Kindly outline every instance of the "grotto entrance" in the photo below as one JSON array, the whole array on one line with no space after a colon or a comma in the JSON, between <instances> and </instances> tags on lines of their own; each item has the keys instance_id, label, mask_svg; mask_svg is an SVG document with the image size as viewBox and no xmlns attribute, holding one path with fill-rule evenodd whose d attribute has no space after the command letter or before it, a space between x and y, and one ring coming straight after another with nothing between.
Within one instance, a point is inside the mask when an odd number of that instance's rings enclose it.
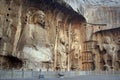
<instances>
[{"instance_id":1,"label":"grotto entrance","mask_svg":"<svg viewBox=\"0 0 120 80\"><path fill-rule=\"evenodd\" d=\"M8 56L0 56L0 61L1 63L0 68L3 69L10 69L8 70L14 69L18 69L18 70L22 68L23 64L23 61L18 58L11 55L6 55Z\"/></svg>"}]
</instances>

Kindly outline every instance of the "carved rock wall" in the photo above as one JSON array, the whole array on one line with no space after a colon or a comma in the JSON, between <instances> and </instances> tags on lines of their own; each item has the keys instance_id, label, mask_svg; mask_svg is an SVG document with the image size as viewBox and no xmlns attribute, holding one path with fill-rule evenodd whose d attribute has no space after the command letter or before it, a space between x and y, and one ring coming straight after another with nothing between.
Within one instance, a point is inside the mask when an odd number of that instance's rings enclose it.
<instances>
[{"instance_id":1,"label":"carved rock wall","mask_svg":"<svg viewBox=\"0 0 120 80\"><path fill-rule=\"evenodd\" d=\"M119 42L119 36L120 32L119 34L119 28L115 28L117 29L105 30L95 33L96 37L96 41L98 42L97 45L97 49L96 47L95 51L98 51L99 55L101 55L101 59L100 56L95 56L98 57L100 58L100 65L103 66L104 69L109 70L114 69L115 70L119 70L120 69L120 65L118 64L120 64L119 59L120 58L119 55L119 51L120 47ZM95 37L94 38L95 40Z\"/></svg>"},{"instance_id":2,"label":"carved rock wall","mask_svg":"<svg viewBox=\"0 0 120 80\"><path fill-rule=\"evenodd\" d=\"M42 0L33 0L35 1L29 0L1 0L0 3L1 10L0 11L0 25L1 23L0 30L0 42L1 68L4 69L13 69L11 68L20 69L31 69L40 70L38 69L47 70L54 70L58 69L63 70L77 69L80 69L81 60L80 56L80 52L84 49L82 46L83 45L83 41L85 41L84 28L85 19L80 15L75 12L70 8L64 6L64 4L62 5L55 1L51 1L47 0L46 1ZM45 24L43 23L42 25L41 24L42 20L38 18L33 19L36 20L34 21L38 20L38 22L33 24L32 19L31 17L36 13L34 12L41 10L45 15ZM52 54L51 61L46 61L47 57L46 55L42 62L38 60L43 56L38 53L40 52L44 55L45 55L47 51L49 53L48 49L50 50ZM36 42L42 45L42 44L46 47L42 48L36 44ZM27 44L28 41L29 45L25 48L23 47ZM23 34L27 35L25 36L27 37L22 37ZM25 27L29 24L28 28ZM41 27L40 27L36 25L41 25ZM73 55L75 56L73 58L72 54ZM24 53L24 51L26 52L28 53ZM13 66L17 65L17 67ZM36 41L39 40L39 42ZM46 42L45 43L45 44L42 43Z\"/></svg>"},{"instance_id":3,"label":"carved rock wall","mask_svg":"<svg viewBox=\"0 0 120 80\"><path fill-rule=\"evenodd\" d=\"M76 6L72 10L73 5L71 3L70 6L63 1L61 0L25 0L1 0L0 3L0 25L1 23L0 30L0 68L3 69L13 69L11 68L20 69L32 69L37 70L42 69L43 71L52 70L50 71L57 70L63 70L61 71L69 70L67 71L74 70L81 70L85 71L98 70L107 70L109 71L113 69L115 70L119 70L120 68L120 54L119 56L120 51L119 26L120 19L119 18L119 11L120 13L119 7L109 7L105 6L103 7L90 5L80 6ZM76 0L73 4L77 1L79 2L80 1ZM81 12L83 16L80 15ZM87 24L86 22L87 19Z\"/></svg>"}]
</instances>

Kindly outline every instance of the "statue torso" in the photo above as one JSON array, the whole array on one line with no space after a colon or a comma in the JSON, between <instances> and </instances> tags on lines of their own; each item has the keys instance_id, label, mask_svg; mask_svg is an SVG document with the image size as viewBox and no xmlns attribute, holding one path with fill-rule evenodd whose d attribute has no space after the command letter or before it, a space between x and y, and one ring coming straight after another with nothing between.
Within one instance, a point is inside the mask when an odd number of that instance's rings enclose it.
<instances>
[{"instance_id":1,"label":"statue torso","mask_svg":"<svg viewBox=\"0 0 120 80\"><path fill-rule=\"evenodd\" d=\"M21 39L22 39L23 45L35 46L40 47L45 47L46 44L48 44L47 31L39 25L31 24L29 24L25 26Z\"/></svg>"}]
</instances>

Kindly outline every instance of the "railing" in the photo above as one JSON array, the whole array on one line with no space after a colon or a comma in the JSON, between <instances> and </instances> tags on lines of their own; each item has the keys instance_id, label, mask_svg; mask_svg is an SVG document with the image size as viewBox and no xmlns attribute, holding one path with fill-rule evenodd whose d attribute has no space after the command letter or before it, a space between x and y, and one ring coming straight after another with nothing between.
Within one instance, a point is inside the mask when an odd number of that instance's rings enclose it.
<instances>
[{"instance_id":1,"label":"railing","mask_svg":"<svg viewBox=\"0 0 120 80\"><path fill-rule=\"evenodd\" d=\"M40 71L36 71L28 70L27 71L23 70L0 70L0 79L15 79L28 78L39 78L39 76L41 72Z\"/></svg>"},{"instance_id":2,"label":"railing","mask_svg":"<svg viewBox=\"0 0 120 80\"><path fill-rule=\"evenodd\" d=\"M67 78L68 77L75 77L83 75L120 75L120 71L68 71L70 72L66 71L41 71L43 72L39 71L27 70L0 70L0 79L32 79L47 78L57 78L61 75L60 74L65 77Z\"/></svg>"}]
</instances>

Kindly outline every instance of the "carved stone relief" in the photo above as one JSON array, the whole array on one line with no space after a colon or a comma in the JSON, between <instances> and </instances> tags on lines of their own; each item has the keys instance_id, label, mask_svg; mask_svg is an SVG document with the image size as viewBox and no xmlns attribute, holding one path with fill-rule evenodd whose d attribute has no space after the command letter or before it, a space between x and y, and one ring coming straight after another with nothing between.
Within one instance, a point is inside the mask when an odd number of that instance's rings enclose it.
<instances>
[{"instance_id":1,"label":"carved stone relief","mask_svg":"<svg viewBox=\"0 0 120 80\"><path fill-rule=\"evenodd\" d=\"M107 70L109 71L114 70L118 70L119 66L119 58L118 60L119 56L117 56L119 52L120 46L119 44L118 46L118 41L114 40L115 39L113 36L113 38L109 36L104 36L106 35L102 36L103 40L102 38L102 43L99 44L99 41L96 45L96 47L94 51L93 49L93 53L95 53L96 57L97 58L100 60L95 63L97 67L96 68L96 70ZM103 66L100 68L99 66ZM97 69L98 67L99 67L99 69Z\"/></svg>"},{"instance_id":2,"label":"carved stone relief","mask_svg":"<svg viewBox=\"0 0 120 80\"><path fill-rule=\"evenodd\" d=\"M20 40L20 44L21 50L20 48L21 53L19 54L23 54L23 59L26 59L26 62L31 62L28 64L34 65L36 67L40 68L40 64L38 63L43 62L52 61L52 53L50 49L50 46L49 41L47 37L47 32L45 28L45 15L43 11L40 10L36 11L32 14L32 16L27 17L31 20L27 20L31 22L27 22L23 30ZM30 68L32 68L31 66Z\"/></svg>"}]
</instances>

